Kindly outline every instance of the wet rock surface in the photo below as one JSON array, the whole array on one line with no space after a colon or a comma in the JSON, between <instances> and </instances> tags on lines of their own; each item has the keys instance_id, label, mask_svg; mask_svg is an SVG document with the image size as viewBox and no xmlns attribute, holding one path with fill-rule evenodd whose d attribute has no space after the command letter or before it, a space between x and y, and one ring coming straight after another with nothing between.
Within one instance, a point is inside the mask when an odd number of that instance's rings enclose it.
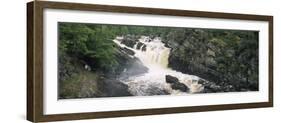
<instances>
[{"instance_id":1,"label":"wet rock surface","mask_svg":"<svg viewBox=\"0 0 281 123\"><path fill-rule=\"evenodd\" d=\"M198 29L191 29L181 32L177 32L172 35L164 36L164 40L165 46L172 49L169 58L169 67L175 70L188 74L197 76L213 83L206 84L206 88L209 88L207 92L220 92L243 91L258 91L258 60L258 54L256 46L257 46L256 41L245 41L245 37L234 39L237 40L241 40L240 44L235 44L236 48L233 47L233 45L226 43L227 39L222 40L218 40L217 37L209 37L205 31ZM179 35L179 37L173 36L175 35ZM249 48L253 49L250 52ZM240 48L242 50L237 50ZM208 86L211 84L213 86Z\"/></svg>"},{"instance_id":2,"label":"wet rock surface","mask_svg":"<svg viewBox=\"0 0 281 123\"><path fill-rule=\"evenodd\" d=\"M179 83L178 77L177 79L176 77L169 75L164 76L166 77L166 82L169 83Z\"/></svg>"},{"instance_id":3,"label":"wet rock surface","mask_svg":"<svg viewBox=\"0 0 281 123\"><path fill-rule=\"evenodd\" d=\"M98 85L99 89L102 93L103 94L98 96L104 97L108 96L111 97L128 96L132 96L132 95L128 90L128 86L125 84L117 80L113 79L109 79L101 78L99 82L98 80Z\"/></svg>"},{"instance_id":4,"label":"wet rock surface","mask_svg":"<svg viewBox=\"0 0 281 123\"><path fill-rule=\"evenodd\" d=\"M121 49L123 50L123 51L132 56L136 53L135 52L125 47Z\"/></svg>"},{"instance_id":5,"label":"wet rock surface","mask_svg":"<svg viewBox=\"0 0 281 123\"><path fill-rule=\"evenodd\" d=\"M171 88L175 90L179 90L183 92L185 92L189 91L189 88L184 84L179 82L179 79L175 77L170 75L166 75L166 82L170 84L171 84Z\"/></svg>"},{"instance_id":6,"label":"wet rock surface","mask_svg":"<svg viewBox=\"0 0 281 123\"><path fill-rule=\"evenodd\" d=\"M123 48L123 49L127 49L126 51L122 50L117 53L116 56L117 61L120 67L118 69L114 76L117 76L128 77L140 74L145 73L148 71L148 68L143 65L140 61L140 60L134 57L130 57L129 54L134 54L133 51L127 48ZM125 52L122 52L123 51Z\"/></svg>"},{"instance_id":7,"label":"wet rock surface","mask_svg":"<svg viewBox=\"0 0 281 123\"><path fill-rule=\"evenodd\" d=\"M175 83L171 84L171 88L175 90L179 90L183 92L188 92L189 90L189 89L185 84L181 83L177 82L179 83Z\"/></svg>"}]
</instances>

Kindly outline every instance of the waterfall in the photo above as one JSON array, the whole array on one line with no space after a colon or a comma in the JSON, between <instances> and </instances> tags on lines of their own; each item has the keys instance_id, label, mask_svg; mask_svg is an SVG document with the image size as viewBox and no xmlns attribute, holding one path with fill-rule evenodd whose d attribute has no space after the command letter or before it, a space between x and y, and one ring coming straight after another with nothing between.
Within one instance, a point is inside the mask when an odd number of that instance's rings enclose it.
<instances>
[{"instance_id":1,"label":"waterfall","mask_svg":"<svg viewBox=\"0 0 281 123\"><path fill-rule=\"evenodd\" d=\"M151 38L146 36L141 36L141 37L132 48L120 43L123 37L117 37L116 39L112 40L121 47L125 47L135 52L134 57L137 57L143 64L145 66L149 69L147 73L137 76L133 76L125 80L120 80L129 86L129 90L132 94L137 96L156 95L163 95L167 93L174 95L180 95L199 92L203 90L202 84L198 84L199 77L195 76L186 74L168 68L168 60L170 53L170 48L166 47L159 37L153 39L149 39ZM180 92L182 91L172 89L170 84L166 82L165 77L167 75L171 75L178 78L180 83L182 83L190 89L189 92Z\"/></svg>"},{"instance_id":2,"label":"waterfall","mask_svg":"<svg viewBox=\"0 0 281 123\"><path fill-rule=\"evenodd\" d=\"M140 49L141 49L144 47L146 47L146 49L145 51L139 50L136 49L134 45L134 47L136 54L135 56L140 59L143 63L144 64L149 67L155 66L164 67L162 68L167 68L168 63L168 59L170 51L170 48L165 47L164 45L159 38L153 39L150 43L148 37L142 36L143 37L139 39L139 42L143 43L143 44ZM136 43L137 46L140 43Z\"/></svg>"}]
</instances>

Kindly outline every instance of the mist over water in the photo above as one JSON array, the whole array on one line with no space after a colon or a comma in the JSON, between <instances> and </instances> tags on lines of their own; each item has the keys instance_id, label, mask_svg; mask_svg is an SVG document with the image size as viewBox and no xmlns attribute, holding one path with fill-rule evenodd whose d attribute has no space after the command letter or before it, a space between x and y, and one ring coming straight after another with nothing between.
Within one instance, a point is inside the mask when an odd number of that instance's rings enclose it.
<instances>
[{"instance_id":1,"label":"mist over water","mask_svg":"<svg viewBox=\"0 0 281 123\"><path fill-rule=\"evenodd\" d=\"M149 69L148 72L140 75L130 77L125 79L119 80L129 86L129 90L133 95L137 96L160 95L170 94L173 95L181 95L199 92L205 88L200 84L198 84L199 77L182 73L178 71L173 70L170 68L168 68L168 60L171 49L165 46L159 37L152 39L146 36L141 36L137 43L132 48L120 43L123 37L117 37L113 41L121 47L129 49L135 52L134 56L130 57L135 57L139 59L143 64L145 66ZM172 89L170 84L166 82L165 75L170 75L175 77L179 79L179 82L184 84L190 89L186 92L181 91Z\"/></svg>"}]
</instances>

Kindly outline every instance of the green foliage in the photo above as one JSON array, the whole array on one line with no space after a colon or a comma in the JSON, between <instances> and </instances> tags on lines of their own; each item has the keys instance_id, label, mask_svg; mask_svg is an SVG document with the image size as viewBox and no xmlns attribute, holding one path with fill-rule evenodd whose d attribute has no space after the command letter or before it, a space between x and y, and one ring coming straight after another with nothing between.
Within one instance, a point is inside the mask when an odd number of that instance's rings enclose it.
<instances>
[{"instance_id":1,"label":"green foliage","mask_svg":"<svg viewBox=\"0 0 281 123\"><path fill-rule=\"evenodd\" d=\"M59 23L59 48L60 54L68 55L72 57L80 59L80 61L91 65L91 67L105 71L109 71L117 65L117 63L115 59L115 53L114 44L112 41L115 36L112 31L112 30L107 27L108 26L100 25L93 25L70 23ZM93 63L86 63L92 61L95 60L95 62ZM64 56L60 56L59 58L60 58Z\"/></svg>"},{"instance_id":2,"label":"green foliage","mask_svg":"<svg viewBox=\"0 0 281 123\"><path fill-rule=\"evenodd\" d=\"M63 23L59 23L59 50L63 52L66 52L70 54L79 55L84 55L82 54L88 51L88 48L86 44L89 40L89 36L90 36L92 30L86 27L85 25L81 24L73 24Z\"/></svg>"}]
</instances>

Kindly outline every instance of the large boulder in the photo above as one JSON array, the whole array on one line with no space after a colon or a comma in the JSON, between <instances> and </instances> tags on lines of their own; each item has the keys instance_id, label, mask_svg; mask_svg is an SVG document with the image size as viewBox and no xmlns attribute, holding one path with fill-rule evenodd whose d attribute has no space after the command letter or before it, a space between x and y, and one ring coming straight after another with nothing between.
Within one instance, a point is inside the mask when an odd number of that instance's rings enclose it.
<instances>
[{"instance_id":1,"label":"large boulder","mask_svg":"<svg viewBox=\"0 0 281 123\"><path fill-rule=\"evenodd\" d=\"M179 83L178 77L177 79L176 77L169 75L164 76L166 77L166 82L169 83Z\"/></svg>"},{"instance_id":2,"label":"large boulder","mask_svg":"<svg viewBox=\"0 0 281 123\"><path fill-rule=\"evenodd\" d=\"M125 72L124 70L124 74L129 75L127 76L132 76L142 74L148 72L148 68L143 65L142 63L138 58L134 58L134 60L128 64L128 67L127 65Z\"/></svg>"},{"instance_id":3,"label":"large boulder","mask_svg":"<svg viewBox=\"0 0 281 123\"><path fill-rule=\"evenodd\" d=\"M178 82L177 83L173 83L171 84L171 88L175 90L179 90L183 92L185 92L189 91L189 89L185 84Z\"/></svg>"},{"instance_id":4,"label":"large boulder","mask_svg":"<svg viewBox=\"0 0 281 123\"><path fill-rule=\"evenodd\" d=\"M125 84L115 79L111 79L101 78L100 79L98 82L98 87L102 94L102 95L99 96L103 97L113 97L128 96L132 96L132 95L128 90L128 85Z\"/></svg>"},{"instance_id":5,"label":"large boulder","mask_svg":"<svg viewBox=\"0 0 281 123\"><path fill-rule=\"evenodd\" d=\"M126 78L135 75L142 74L148 72L148 68L143 65L141 61L137 58L133 57L131 57L127 54L133 54L133 51L127 48L123 48L122 49L120 46L115 55L116 56L116 60L118 63L119 64L114 76L124 77ZM125 53L124 49L127 51Z\"/></svg>"},{"instance_id":6,"label":"large boulder","mask_svg":"<svg viewBox=\"0 0 281 123\"><path fill-rule=\"evenodd\" d=\"M179 82L179 79L175 77L170 75L166 75L165 78L166 76L166 82L170 84L171 84L171 88L175 90L179 90L183 92L188 92L189 90L189 88L184 84Z\"/></svg>"}]
</instances>

